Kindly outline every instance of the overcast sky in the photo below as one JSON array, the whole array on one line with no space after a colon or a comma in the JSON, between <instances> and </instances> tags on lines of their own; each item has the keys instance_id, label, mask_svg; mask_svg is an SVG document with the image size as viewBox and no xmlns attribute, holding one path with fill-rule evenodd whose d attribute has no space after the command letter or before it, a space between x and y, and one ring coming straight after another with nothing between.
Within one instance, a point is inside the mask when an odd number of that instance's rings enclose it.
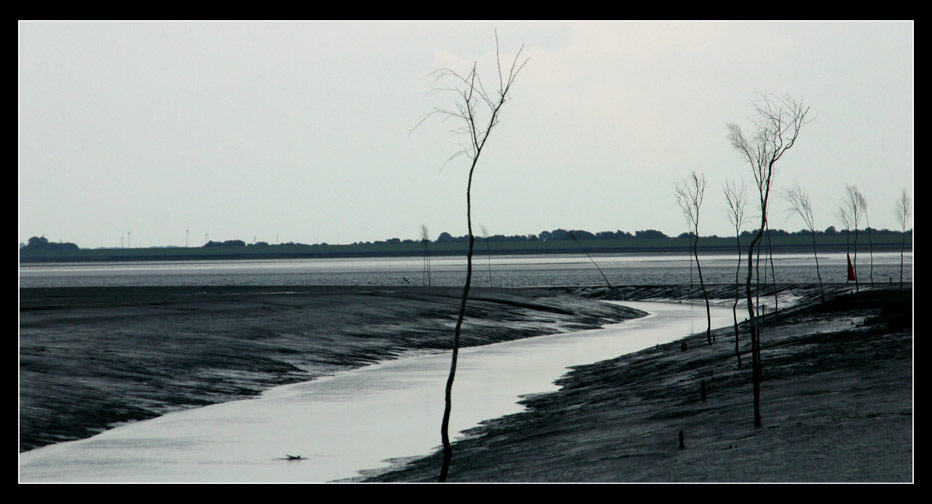
<instances>
[{"instance_id":1,"label":"overcast sky","mask_svg":"<svg viewBox=\"0 0 932 504\"><path fill-rule=\"evenodd\" d=\"M435 106L452 106L452 96L435 92L431 72L441 66L467 73L475 60L486 84L495 81L495 33L497 29L503 60L510 60L522 43L529 61L519 75L477 166L472 193L474 231L484 224L490 234L529 234L557 228L599 231L657 229L674 236L688 229L674 198L674 185L694 169L709 179L700 217L700 235L732 236L721 185L726 179L752 181L749 169L727 141L726 122L736 122L750 134L754 98L763 92L802 97L812 120L778 164L775 187L783 190L796 181L812 195L816 228L841 227L834 214L847 184L857 185L866 197L871 227L897 229L893 204L904 187L913 196L914 138L914 23L906 22L419 22L19 22L19 242L37 234L85 247L118 247L130 231L132 247L183 245L202 246L206 234L212 240L349 243L396 237L418 239L422 223L434 239L441 232L465 235L468 158L447 159L461 148L452 121L430 120L411 130ZM785 201L775 198L770 215L771 227L796 230L805 226L798 217L787 218Z\"/></svg>"}]
</instances>

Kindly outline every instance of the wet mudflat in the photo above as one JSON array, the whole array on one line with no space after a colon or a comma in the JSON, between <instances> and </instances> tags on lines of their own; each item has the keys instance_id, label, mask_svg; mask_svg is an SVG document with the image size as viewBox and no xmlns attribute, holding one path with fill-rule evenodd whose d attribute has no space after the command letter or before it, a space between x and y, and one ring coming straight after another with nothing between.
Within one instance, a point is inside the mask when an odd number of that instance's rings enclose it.
<instances>
[{"instance_id":1,"label":"wet mudflat","mask_svg":"<svg viewBox=\"0 0 932 504\"><path fill-rule=\"evenodd\" d=\"M455 444L451 481L913 481L912 291L876 290L845 297L846 285L833 286L828 304L818 304L812 286L789 286L782 290L797 306L771 317L762 334L764 368L763 401L764 428L752 428L748 334L742 326L742 368L736 365L733 328L720 328L714 345L706 345L704 333L685 338L689 348L682 352L679 341L575 369L558 383L563 389L526 399L528 410L477 426L470 437ZM301 288L125 289L98 292L30 289L21 290L21 450L58 441L86 437L123 421L157 417L169 411L251 397L278 384L297 382L424 349L447 349L459 289ZM698 288L667 286L632 288L534 289L478 290L470 307L466 344L473 345L594 327L642 314L606 305L598 299L697 299ZM370 481L435 481L440 459L431 455L371 477ZM710 289L721 306L730 306L731 286ZM677 432L684 431L686 449L678 448ZM707 400L700 398L700 382L707 382Z\"/></svg>"},{"instance_id":2,"label":"wet mudflat","mask_svg":"<svg viewBox=\"0 0 932 504\"><path fill-rule=\"evenodd\" d=\"M88 439L43 447L21 455L21 478L25 481L76 481L321 482L359 477L359 471L388 467L386 460L428 454L438 445L437 424L443 410L443 388L449 367L449 352L430 352L386 361L315 380L274 388L251 400L235 401L168 414L158 418L117 427ZM518 402L522 395L556 390L552 382L564 374L569 366L585 364L675 340L705 324L705 309L694 304L626 302L650 315L601 328L539 336L461 349L455 391L456 410L451 420L451 432L456 433L488 420L522 410ZM728 309L716 308L712 311L714 324L725 324L731 315Z\"/></svg>"},{"instance_id":3,"label":"wet mudflat","mask_svg":"<svg viewBox=\"0 0 932 504\"><path fill-rule=\"evenodd\" d=\"M20 289L20 450L93 435L119 423L152 418L173 411L247 398L277 385L299 382L380 361L417 350L449 349L461 288L265 287L104 287L88 288ZM463 336L463 347L594 327L642 315L634 311L577 296L564 289L474 289Z\"/></svg>"},{"instance_id":4,"label":"wet mudflat","mask_svg":"<svg viewBox=\"0 0 932 504\"><path fill-rule=\"evenodd\" d=\"M733 328L718 329L715 344L707 345L704 333L686 338L688 349L682 352L679 341L576 369L559 382L562 390L526 399L527 411L496 420L472 430L472 437L455 444L449 481L593 482L914 482L912 301L911 290L880 290L833 297L845 289L839 285L829 303L805 304L767 319L761 338L763 367L762 402L763 427L754 429L748 339L741 344L743 367L737 368ZM412 461L405 468L371 477L370 481L436 481L439 455ZM685 448L679 448L678 433L683 430ZM701 382L706 381L707 398L701 398Z\"/></svg>"}]
</instances>

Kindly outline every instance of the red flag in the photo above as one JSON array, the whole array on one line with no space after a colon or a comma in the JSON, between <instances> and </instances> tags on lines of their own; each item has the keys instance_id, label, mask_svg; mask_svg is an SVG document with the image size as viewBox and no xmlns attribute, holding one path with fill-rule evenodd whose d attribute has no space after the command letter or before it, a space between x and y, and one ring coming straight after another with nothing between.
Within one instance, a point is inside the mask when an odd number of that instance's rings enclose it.
<instances>
[{"instance_id":1,"label":"red flag","mask_svg":"<svg viewBox=\"0 0 932 504\"><path fill-rule=\"evenodd\" d=\"M856 281L856 278L853 266L851 260L850 255L849 253L847 257L848 263L848 267L847 280L850 281Z\"/></svg>"}]
</instances>

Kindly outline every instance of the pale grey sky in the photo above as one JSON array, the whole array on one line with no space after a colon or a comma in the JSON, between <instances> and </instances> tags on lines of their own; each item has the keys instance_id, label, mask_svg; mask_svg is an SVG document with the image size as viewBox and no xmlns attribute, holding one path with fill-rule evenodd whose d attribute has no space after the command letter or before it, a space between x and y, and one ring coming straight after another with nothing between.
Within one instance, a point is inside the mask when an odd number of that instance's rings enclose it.
<instances>
[{"instance_id":1,"label":"pale grey sky","mask_svg":"<svg viewBox=\"0 0 932 504\"><path fill-rule=\"evenodd\" d=\"M709 183L700 218L700 235L732 236L721 185L726 178L752 181L749 169L727 142L726 122L736 122L749 131L752 101L759 92L802 96L813 120L778 164L775 188L785 189L797 180L813 198L816 227L841 226L833 215L848 183L857 185L866 196L871 226L895 229L894 202L904 187L913 195L914 139L914 24L910 22L366 22L19 22L19 242L37 234L87 247L118 247L129 230L133 247L185 244L186 228L193 247L209 239L346 243L395 237L417 239L423 223L432 233L465 234L466 157L444 163L459 147L450 122L429 121L411 131L423 115L450 98L432 91L431 71L441 66L467 72L475 60L487 81L493 80L496 29L504 59L511 58L523 42L529 62L518 78L476 170L472 194L474 231L484 224L490 234L528 234L558 228L596 231L658 229L673 236L687 229L672 190L692 169L704 174ZM771 226L796 231L804 226L798 218L786 219L786 203L775 198L770 215Z\"/></svg>"}]
</instances>

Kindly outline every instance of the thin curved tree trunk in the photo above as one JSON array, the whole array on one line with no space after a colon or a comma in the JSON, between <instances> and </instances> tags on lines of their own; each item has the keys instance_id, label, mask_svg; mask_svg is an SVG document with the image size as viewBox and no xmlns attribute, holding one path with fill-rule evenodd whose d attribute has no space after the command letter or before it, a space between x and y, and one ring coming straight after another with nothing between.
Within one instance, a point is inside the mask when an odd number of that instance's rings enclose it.
<instances>
[{"instance_id":1,"label":"thin curved tree trunk","mask_svg":"<svg viewBox=\"0 0 932 504\"><path fill-rule=\"evenodd\" d=\"M857 267L857 245L858 231L855 227L855 235L853 243L854 254L853 265L855 279L856 285L856 292L859 292L859 281Z\"/></svg>"},{"instance_id":2,"label":"thin curved tree trunk","mask_svg":"<svg viewBox=\"0 0 932 504\"><path fill-rule=\"evenodd\" d=\"M424 256L423 267L422 282L429 286L431 285L430 260L428 240L424 240Z\"/></svg>"},{"instance_id":3,"label":"thin curved tree trunk","mask_svg":"<svg viewBox=\"0 0 932 504\"><path fill-rule=\"evenodd\" d=\"M762 376L760 353L760 339L758 321L755 316L751 285L754 269L753 265L754 261L749 260L748 267L748 274L746 282L746 293L748 301L748 311L751 324L752 368L752 378L754 405L754 427L762 427L760 407L760 384ZM749 247L749 257L753 259L754 249L762 235L763 225L761 229L752 241Z\"/></svg>"},{"instance_id":4,"label":"thin curved tree trunk","mask_svg":"<svg viewBox=\"0 0 932 504\"><path fill-rule=\"evenodd\" d=\"M904 265L905 239L905 229L902 234L901 251L900 277L900 287L902 290L904 282L903 280L904 274Z\"/></svg>"},{"instance_id":5,"label":"thin curved tree trunk","mask_svg":"<svg viewBox=\"0 0 932 504\"><path fill-rule=\"evenodd\" d=\"M738 264L736 269L735 292L735 300L733 306L734 327L735 333L735 353L737 358L739 370L742 366L739 342L739 338L740 334L737 316L737 307L740 296L740 281L739 277L741 265L740 233L736 237L738 256Z\"/></svg>"},{"instance_id":6,"label":"thin curved tree trunk","mask_svg":"<svg viewBox=\"0 0 932 504\"><path fill-rule=\"evenodd\" d=\"M760 292L761 288L760 281L760 245L758 244L755 256L753 258L754 265L756 272L756 277L755 281L756 285L755 299L757 304L756 311L757 309L757 315L760 316ZM765 273L766 275L766 268Z\"/></svg>"},{"instance_id":7,"label":"thin curved tree trunk","mask_svg":"<svg viewBox=\"0 0 932 504\"><path fill-rule=\"evenodd\" d=\"M768 250L769 259L771 268L771 281L774 292L775 306L774 311L778 311L778 291L776 286L776 282L773 258L771 235L770 231L768 226L767 232Z\"/></svg>"},{"instance_id":8,"label":"thin curved tree trunk","mask_svg":"<svg viewBox=\"0 0 932 504\"><path fill-rule=\"evenodd\" d=\"M696 233L693 246L694 256L696 261L697 271L700 280L700 284L705 301L707 313L707 340L710 345L714 341L711 332L710 304L707 293L705 288L701 270L701 267L698 256L698 233Z\"/></svg>"},{"instance_id":9,"label":"thin curved tree trunk","mask_svg":"<svg viewBox=\"0 0 932 504\"><path fill-rule=\"evenodd\" d=\"M814 254L817 270L817 276L819 281L820 291L820 296L821 302L825 302L823 285L819 267L819 265L816 244L816 238L815 231L811 229L811 233L812 237Z\"/></svg>"},{"instance_id":10,"label":"thin curved tree trunk","mask_svg":"<svg viewBox=\"0 0 932 504\"><path fill-rule=\"evenodd\" d=\"M471 222L471 200L470 196L473 173L478 156L477 154L470 169L467 190L467 220L469 236L469 244L467 256L467 272L456 325L455 329L450 371L448 377L445 388L445 405L441 428L441 433L443 448L443 461L439 481L442 482L446 481L452 456L452 447L448 432L452 401L452 388L456 371L461 330L462 325L465 315L467 301L471 283L472 263L472 258L474 246L474 239Z\"/></svg>"},{"instance_id":11,"label":"thin curved tree trunk","mask_svg":"<svg viewBox=\"0 0 932 504\"><path fill-rule=\"evenodd\" d=\"M868 221L867 228L869 236L869 242L870 264L870 278L871 286L874 287L873 270L873 260L872 237L872 232L870 227L869 220Z\"/></svg>"},{"instance_id":12,"label":"thin curved tree trunk","mask_svg":"<svg viewBox=\"0 0 932 504\"><path fill-rule=\"evenodd\" d=\"M489 239L487 238L486 237L487 251L488 262L489 280L489 286L491 287L493 286L492 281L491 257L491 256Z\"/></svg>"}]
</instances>

